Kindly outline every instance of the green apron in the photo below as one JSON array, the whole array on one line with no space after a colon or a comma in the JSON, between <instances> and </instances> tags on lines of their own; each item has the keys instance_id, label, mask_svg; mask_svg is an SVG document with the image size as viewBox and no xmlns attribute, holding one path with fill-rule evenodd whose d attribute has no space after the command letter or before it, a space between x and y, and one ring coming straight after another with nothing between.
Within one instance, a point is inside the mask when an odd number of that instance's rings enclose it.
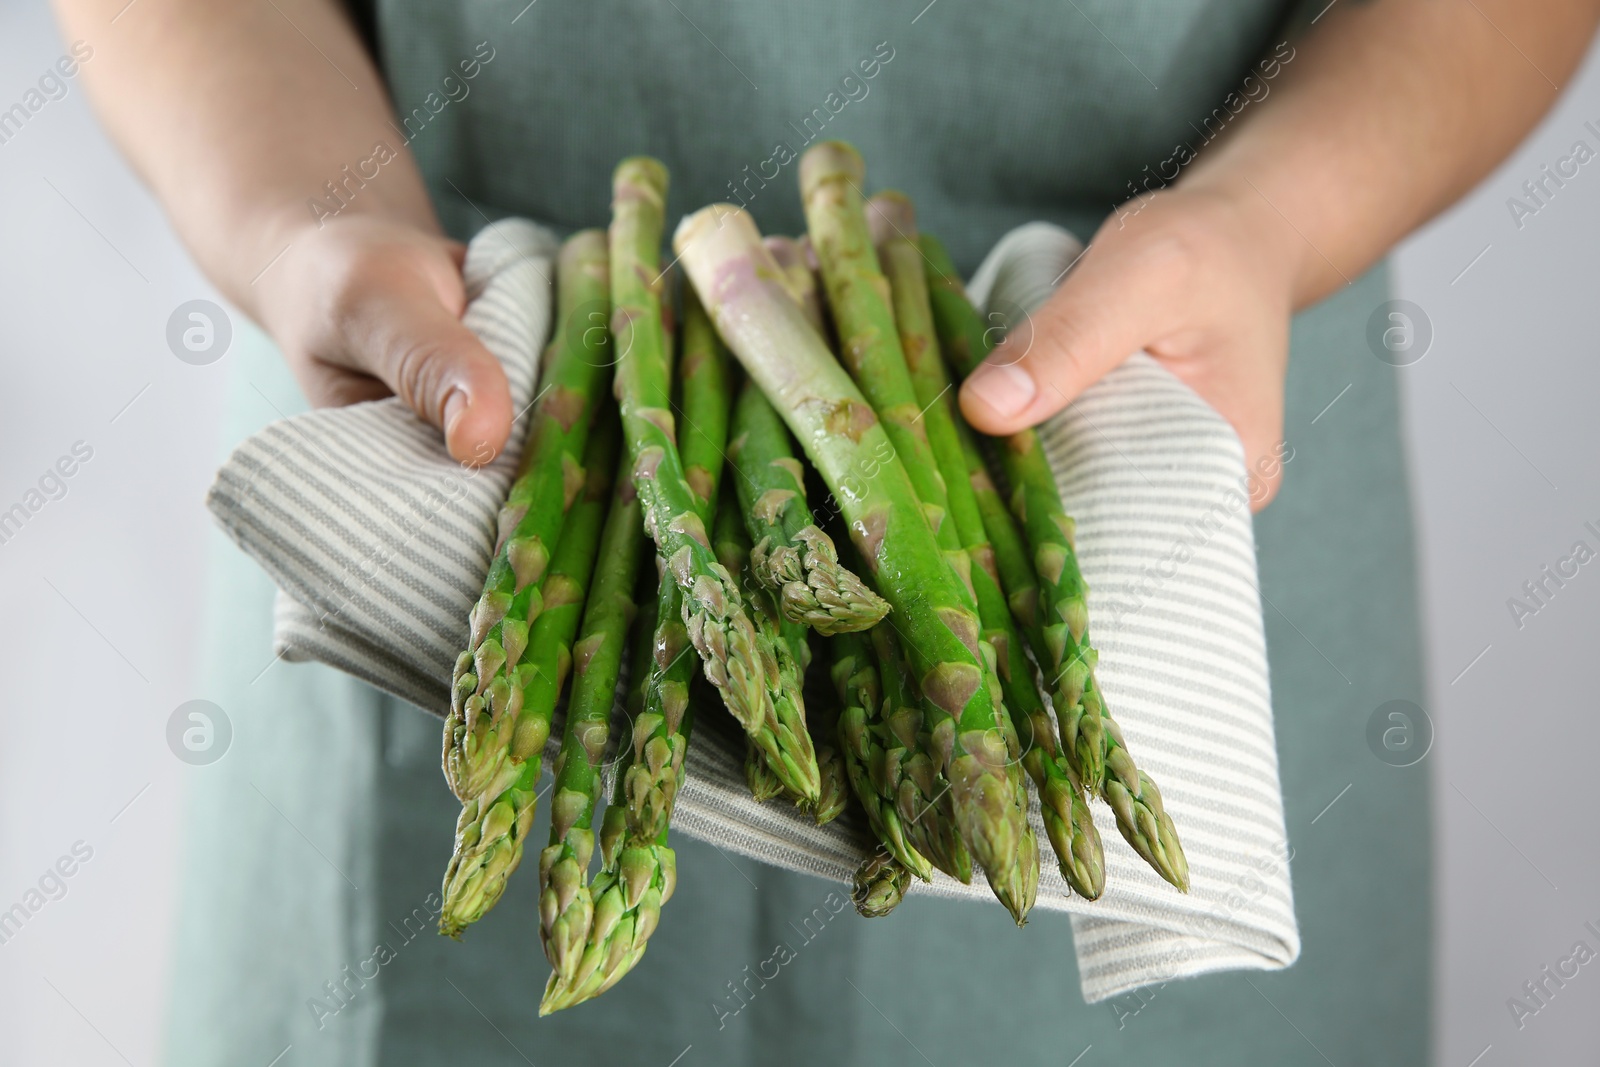
<instances>
[{"instance_id":1,"label":"green apron","mask_svg":"<svg viewBox=\"0 0 1600 1067\"><path fill-rule=\"evenodd\" d=\"M1067 917L1039 914L1019 933L1000 909L911 897L890 919L868 923L841 906L840 886L767 868L678 837L680 886L637 971L595 1003L542 1020L535 1015L544 976L532 872L514 879L505 901L457 945L430 932L457 807L438 771L438 721L322 667L269 663L271 583L218 535L207 689L234 721L233 749L219 763L195 769L168 1045L171 1064L394 1065L451 1064L926 1064L1421 1065L1429 1062L1429 764L1394 769L1368 751L1367 719L1385 701L1423 699L1408 507L1394 371L1367 349L1366 319L1388 295L1380 268L1294 321L1286 433L1295 450L1281 497L1256 523L1302 959L1286 972L1205 976L1088 1007L1081 1001ZM400 120L450 230L464 238L490 218L520 213L566 230L605 222L611 168L625 154L654 153L672 168L671 218L712 200L744 200L768 233L802 230L793 154L817 137L850 139L865 151L871 188L901 187L916 197L924 227L945 237L965 270L1011 225L1048 218L1087 236L1120 199L1215 125L1207 116L1285 36L1285 5L1267 0L1079 0L978 5L966 0L866 5L834 0L732 5L703 0L382 1L372 14ZM298 401L272 346L248 330L236 344L229 445L265 423ZM783 944L777 978L755 978Z\"/></svg>"}]
</instances>

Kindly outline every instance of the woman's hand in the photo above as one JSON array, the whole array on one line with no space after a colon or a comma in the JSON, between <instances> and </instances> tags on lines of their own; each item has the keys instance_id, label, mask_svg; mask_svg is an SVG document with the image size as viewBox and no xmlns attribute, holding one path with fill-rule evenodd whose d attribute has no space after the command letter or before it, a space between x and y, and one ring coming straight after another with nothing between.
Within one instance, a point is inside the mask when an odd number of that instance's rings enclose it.
<instances>
[{"instance_id":1,"label":"woman's hand","mask_svg":"<svg viewBox=\"0 0 1600 1067\"><path fill-rule=\"evenodd\" d=\"M451 455L463 463L486 463L506 444L512 419L508 386L498 362L459 321L465 304L461 247L443 236L415 160L398 130L383 81L340 0L145 0L110 32L105 28L129 6L125 0L54 0L67 37L93 40L93 59L81 73L107 126L160 199L190 251L221 291L276 339L312 404L345 404L394 394L444 432ZM376 177L362 163L380 157Z\"/></svg>"},{"instance_id":2,"label":"woman's hand","mask_svg":"<svg viewBox=\"0 0 1600 1067\"><path fill-rule=\"evenodd\" d=\"M1302 241L1247 185L1241 193L1225 188L1177 187L1126 203L1106 222L1055 294L1033 315L1029 330L1016 330L964 384L961 408L975 427L990 433L1010 433L1054 414L1135 351L1144 349L1190 386L1232 424L1243 443L1246 461L1256 476L1250 497L1255 510L1264 507L1278 488L1289 321Z\"/></svg>"},{"instance_id":3,"label":"woman's hand","mask_svg":"<svg viewBox=\"0 0 1600 1067\"><path fill-rule=\"evenodd\" d=\"M1289 316L1359 276L1405 235L1467 191L1522 138L1581 60L1600 14L1600 0L1479 0L1462 6L1425 0L1397 0L1381 5L1329 4L1245 96L1234 92L1216 106L1223 128L1177 148L1197 157L1173 186L1119 208L1058 292L1034 317L1030 349L1027 334L1001 346L963 388L962 407L973 425L992 433L1015 430L1055 413L1129 354L1143 347L1195 389L1235 426L1262 490L1251 497L1259 509L1276 489Z\"/></svg>"},{"instance_id":4,"label":"woman's hand","mask_svg":"<svg viewBox=\"0 0 1600 1067\"><path fill-rule=\"evenodd\" d=\"M460 321L466 302L462 274L463 247L431 230L383 218L351 214L318 225L308 222L282 239L290 250L258 280L254 310L279 345L308 400L315 406L337 406L394 395L443 431L451 456L464 463L481 463L500 451L508 438L513 416L508 383L499 362Z\"/></svg>"}]
</instances>

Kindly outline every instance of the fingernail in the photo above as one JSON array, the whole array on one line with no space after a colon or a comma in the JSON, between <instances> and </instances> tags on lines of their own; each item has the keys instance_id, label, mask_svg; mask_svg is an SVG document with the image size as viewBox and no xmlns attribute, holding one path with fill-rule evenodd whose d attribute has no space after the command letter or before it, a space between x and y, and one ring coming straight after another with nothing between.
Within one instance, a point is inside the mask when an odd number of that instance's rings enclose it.
<instances>
[{"instance_id":1,"label":"fingernail","mask_svg":"<svg viewBox=\"0 0 1600 1067\"><path fill-rule=\"evenodd\" d=\"M1028 373L1017 365L989 365L982 366L967 382L967 388L1001 417L1014 417L1030 406L1037 392L1036 384Z\"/></svg>"},{"instance_id":2,"label":"fingernail","mask_svg":"<svg viewBox=\"0 0 1600 1067\"><path fill-rule=\"evenodd\" d=\"M460 389L453 389L447 398L443 410L443 424L447 440L457 423L467 413L470 403L466 393Z\"/></svg>"}]
</instances>

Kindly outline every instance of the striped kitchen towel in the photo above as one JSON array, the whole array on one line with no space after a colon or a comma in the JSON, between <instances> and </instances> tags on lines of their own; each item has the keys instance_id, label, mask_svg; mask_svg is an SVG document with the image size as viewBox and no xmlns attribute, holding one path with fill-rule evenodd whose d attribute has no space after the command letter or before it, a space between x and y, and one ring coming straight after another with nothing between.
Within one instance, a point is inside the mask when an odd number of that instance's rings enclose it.
<instances>
[{"instance_id":1,"label":"striped kitchen towel","mask_svg":"<svg viewBox=\"0 0 1600 1067\"><path fill-rule=\"evenodd\" d=\"M1095 903L1072 896L1046 848L1037 906L1072 913L1083 994L1092 1003L1147 985L1218 970L1282 968L1298 955L1245 466L1237 437L1204 402L1147 356L1137 354L1040 430L1073 517L1100 657L1098 678L1140 764L1156 779L1185 844L1193 888L1184 896L1159 879L1122 840L1105 805L1093 805L1106 849L1106 893ZM275 649L287 661L323 661L438 715L447 710L450 672L491 556L497 508L511 482L519 441L487 468L468 470L450 461L437 432L394 399L303 414L271 425L242 444L220 469L207 503L222 527L278 584ZM848 819L820 828L785 804L752 802L743 778L743 743L733 730L697 730L673 829L781 867L847 882L869 844L861 825ZM470 244L465 269L471 302L464 320L505 364L518 411L533 397L538 355L550 327L555 239L525 220L505 220L485 228ZM1082 247L1060 228L1034 223L1005 236L972 279L973 298L1016 328L1064 275ZM942 875L914 892L982 901L990 895L981 878L966 887Z\"/></svg>"}]
</instances>

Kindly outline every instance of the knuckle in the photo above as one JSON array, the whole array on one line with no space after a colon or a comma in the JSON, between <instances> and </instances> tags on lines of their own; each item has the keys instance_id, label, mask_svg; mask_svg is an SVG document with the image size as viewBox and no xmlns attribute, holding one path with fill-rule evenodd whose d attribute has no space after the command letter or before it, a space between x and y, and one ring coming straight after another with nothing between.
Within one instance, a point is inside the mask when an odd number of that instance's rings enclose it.
<instances>
[{"instance_id":1,"label":"knuckle","mask_svg":"<svg viewBox=\"0 0 1600 1067\"><path fill-rule=\"evenodd\" d=\"M400 398L410 407L434 421L441 419L445 383L452 363L450 353L435 340L427 339L404 344L393 361L393 380L391 384Z\"/></svg>"}]
</instances>

